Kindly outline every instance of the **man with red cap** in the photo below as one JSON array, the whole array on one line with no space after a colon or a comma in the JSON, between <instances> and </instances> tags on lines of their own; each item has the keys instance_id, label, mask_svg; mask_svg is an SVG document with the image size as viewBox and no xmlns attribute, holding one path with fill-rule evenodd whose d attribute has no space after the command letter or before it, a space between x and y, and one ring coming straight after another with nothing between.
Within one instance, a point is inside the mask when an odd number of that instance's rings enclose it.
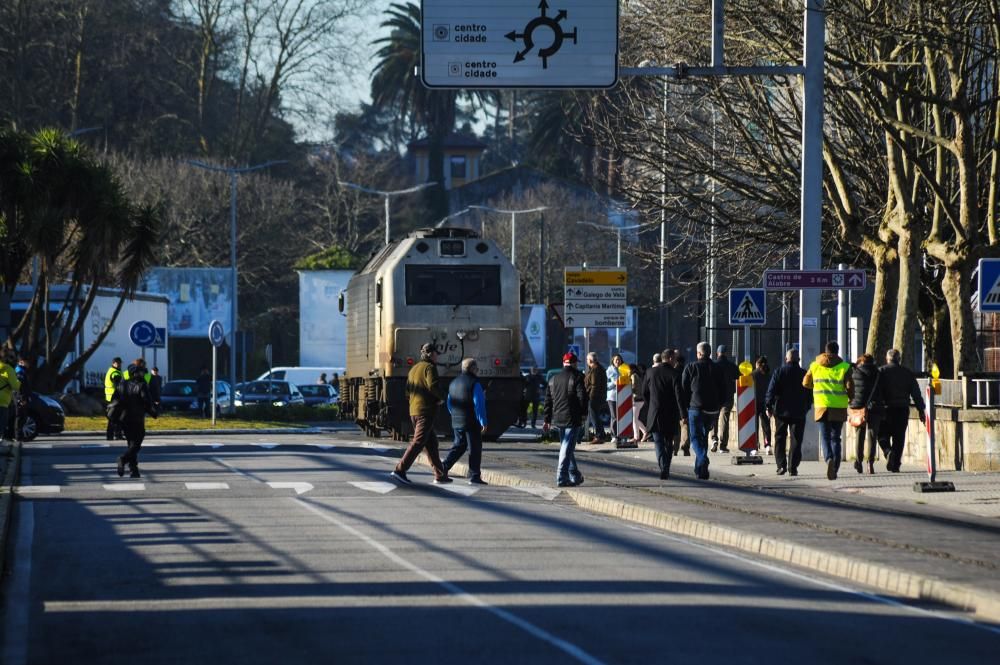
<instances>
[{"instance_id":1,"label":"man with red cap","mask_svg":"<svg viewBox=\"0 0 1000 665\"><path fill-rule=\"evenodd\" d=\"M559 487L570 487L582 484L585 479L576 464L575 453L578 432L587 408L587 398L584 386L584 377L576 368L578 360L575 354L569 352L563 356L563 370L552 378L547 384L544 412L544 425L543 430L547 432L551 426L555 426L560 432L561 445L558 462L556 482Z\"/></svg>"}]
</instances>

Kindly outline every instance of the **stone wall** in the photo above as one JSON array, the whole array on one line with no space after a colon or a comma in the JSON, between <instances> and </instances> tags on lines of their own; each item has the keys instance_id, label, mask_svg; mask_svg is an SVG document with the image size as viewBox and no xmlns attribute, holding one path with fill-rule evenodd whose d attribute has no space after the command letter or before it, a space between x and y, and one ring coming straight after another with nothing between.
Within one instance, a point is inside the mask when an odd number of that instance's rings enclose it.
<instances>
[{"instance_id":1,"label":"stone wall","mask_svg":"<svg viewBox=\"0 0 1000 665\"><path fill-rule=\"evenodd\" d=\"M1000 471L1000 409L963 409L948 407L937 407L935 427L938 470ZM913 408L907 432L907 441L903 462L926 465L927 445L924 423Z\"/></svg>"}]
</instances>

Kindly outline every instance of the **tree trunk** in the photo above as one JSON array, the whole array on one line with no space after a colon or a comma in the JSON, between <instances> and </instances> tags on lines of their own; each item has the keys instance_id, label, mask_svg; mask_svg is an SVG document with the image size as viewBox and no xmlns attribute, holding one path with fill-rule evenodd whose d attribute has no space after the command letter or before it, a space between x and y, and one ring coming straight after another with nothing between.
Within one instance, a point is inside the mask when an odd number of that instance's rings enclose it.
<instances>
[{"instance_id":1,"label":"tree trunk","mask_svg":"<svg viewBox=\"0 0 1000 665\"><path fill-rule=\"evenodd\" d=\"M893 347L900 351L904 364L914 365L919 359L914 356L914 338L916 329L919 291L921 283L921 254L912 230L912 223L902 222L898 237L898 293L894 322Z\"/></svg>"},{"instance_id":2,"label":"tree trunk","mask_svg":"<svg viewBox=\"0 0 1000 665\"><path fill-rule=\"evenodd\" d=\"M874 356L878 360L889 348L893 335L894 318L891 314L892 303L897 294L899 283L899 268L898 263L889 249L882 249L877 256L873 256L876 272L872 310L866 351Z\"/></svg>"},{"instance_id":3,"label":"tree trunk","mask_svg":"<svg viewBox=\"0 0 1000 665\"><path fill-rule=\"evenodd\" d=\"M946 266L942 284L942 288L949 310L951 339L954 350L955 374L975 372L982 370L976 351L976 335L969 283L969 275L958 267Z\"/></svg>"}]
</instances>

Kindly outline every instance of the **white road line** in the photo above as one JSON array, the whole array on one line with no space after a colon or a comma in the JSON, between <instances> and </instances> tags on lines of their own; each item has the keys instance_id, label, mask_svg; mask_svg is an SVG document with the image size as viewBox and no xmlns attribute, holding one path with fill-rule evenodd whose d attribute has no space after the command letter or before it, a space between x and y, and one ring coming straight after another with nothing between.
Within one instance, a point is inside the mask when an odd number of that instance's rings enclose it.
<instances>
[{"instance_id":1,"label":"white road line","mask_svg":"<svg viewBox=\"0 0 1000 665\"><path fill-rule=\"evenodd\" d=\"M627 528L653 535L728 558L808 583L864 598L874 602L908 610L915 613L966 625L1000 635L1000 628L978 623L973 620L916 607L903 602L822 579L767 563L722 549L700 543L643 526L631 524L624 524ZM616 524L622 524L621 520L601 515L594 516Z\"/></svg>"},{"instance_id":2,"label":"white road line","mask_svg":"<svg viewBox=\"0 0 1000 665\"><path fill-rule=\"evenodd\" d=\"M273 489L294 489L297 495L299 495L308 492L314 489L313 485L307 482L268 482L267 484Z\"/></svg>"},{"instance_id":3,"label":"white road line","mask_svg":"<svg viewBox=\"0 0 1000 665\"><path fill-rule=\"evenodd\" d=\"M111 443L86 443L79 446L81 448L107 448L111 447Z\"/></svg>"},{"instance_id":4,"label":"white road line","mask_svg":"<svg viewBox=\"0 0 1000 665\"><path fill-rule=\"evenodd\" d=\"M219 457L213 457L212 460L228 468L232 471L248 479L252 480L256 482L260 482L259 479L248 473L230 464L224 460ZM232 455L239 455L239 453L235 453Z\"/></svg>"},{"instance_id":5,"label":"white road line","mask_svg":"<svg viewBox=\"0 0 1000 665\"><path fill-rule=\"evenodd\" d=\"M441 485L431 483L431 486L446 491L465 496L471 496L478 492L480 488L478 487L466 485L461 485L454 483Z\"/></svg>"},{"instance_id":6,"label":"white road line","mask_svg":"<svg viewBox=\"0 0 1000 665\"><path fill-rule=\"evenodd\" d=\"M13 490L15 494L24 495L31 494L54 493L60 493L60 486L56 485L28 485L26 486L15 486Z\"/></svg>"},{"instance_id":7,"label":"white road line","mask_svg":"<svg viewBox=\"0 0 1000 665\"><path fill-rule=\"evenodd\" d=\"M542 498L548 501L552 501L562 493L561 490L540 486L509 486L513 489L531 494Z\"/></svg>"},{"instance_id":8,"label":"white road line","mask_svg":"<svg viewBox=\"0 0 1000 665\"><path fill-rule=\"evenodd\" d=\"M13 560L8 563L12 569L11 577L7 585L7 592L3 596L4 621L2 647L0 651L0 660L6 665L25 665L27 661L27 640L29 633L29 621L30 611L33 606L30 596L30 587L34 525L33 503L29 500L18 505L18 527Z\"/></svg>"},{"instance_id":9,"label":"white road line","mask_svg":"<svg viewBox=\"0 0 1000 665\"><path fill-rule=\"evenodd\" d=\"M466 591L459 586L423 569L394 552L386 546L315 506L300 499L290 499L310 512L361 540L393 562L423 578L441 586L453 595L473 606L478 607L519 628L531 635L553 646L573 658L588 665L605 665L601 661L574 644L560 638L516 615L493 605Z\"/></svg>"},{"instance_id":10,"label":"white road line","mask_svg":"<svg viewBox=\"0 0 1000 665\"><path fill-rule=\"evenodd\" d=\"M381 494L386 494L392 491L397 487L394 483L378 481L367 482L351 481L350 484L360 489Z\"/></svg>"},{"instance_id":11,"label":"white road line","mask_svg":"<svg viewBox=\"0 0 1000 665\"><path fill-rule=\"evenodd\" d=\"M108 491L119 492L145 491L146 487L144 483L117 483L115 484L103 484L103 489Z\"/></svg>"},{"instance_id":12,"label":"white road line","mask_svg":"<svg viewBox=\"0 0 1000 665\"><path fill-rule=\"evenodd\" d=\"M226 482L186 482L185 485L188 490L227 490L231 488Z\"/></svg>"}]
</instances>

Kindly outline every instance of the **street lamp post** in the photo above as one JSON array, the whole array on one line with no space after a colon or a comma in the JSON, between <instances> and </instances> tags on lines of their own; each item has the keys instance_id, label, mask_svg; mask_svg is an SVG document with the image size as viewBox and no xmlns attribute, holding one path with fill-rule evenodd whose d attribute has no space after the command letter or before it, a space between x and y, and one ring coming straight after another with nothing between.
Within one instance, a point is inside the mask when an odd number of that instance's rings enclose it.
<instances>
[{"instance_id":1,"label":"street lamp post","mask_svg":"<svg viewBox=\"0 0 1000 665\"><path fill-rule=\"evenodd\" d=\"M509 214L511 217L511 263L516 267L516 218L518 214L525 214L545 211L549 208L546 206L522 210L503 210L481 205L473 205L468 208L493 212L499 214Z\"/></svg>"},{"instance_id":2,"label":"street lamp post","mask_svg":"<svg viewBox=\"0 0 1000 665\"><path fill-rule=\"evenodd\" d=\"M413 187L407 189L390 191L377 190L368 188L352 183L344 181L338 181L339 185L360 191L385 197L384 198L385 232L385 243L387 246L390 242L390 199L393 197L417 192L437 184L436 182L429 182Z\"/></svg>"},{"instance_id":3,"label":"street lamp post","mask_svg":"<svg viewBox=\"0 0 1000 665\"><path fill-rule=\"evenodd\" d=\"M230 251L231 273L231 324L230 367L231 389L235 391L235 387L237 383L236 342L238 327L238 279L237 256L237 179L240 174L261 170L273 166L287 163L287 160L273 160L247 167L227 167L208 164L194 160L186 160L190 165L210 171L227 173L230 178Z\"/></svg>"}]
</instances>

